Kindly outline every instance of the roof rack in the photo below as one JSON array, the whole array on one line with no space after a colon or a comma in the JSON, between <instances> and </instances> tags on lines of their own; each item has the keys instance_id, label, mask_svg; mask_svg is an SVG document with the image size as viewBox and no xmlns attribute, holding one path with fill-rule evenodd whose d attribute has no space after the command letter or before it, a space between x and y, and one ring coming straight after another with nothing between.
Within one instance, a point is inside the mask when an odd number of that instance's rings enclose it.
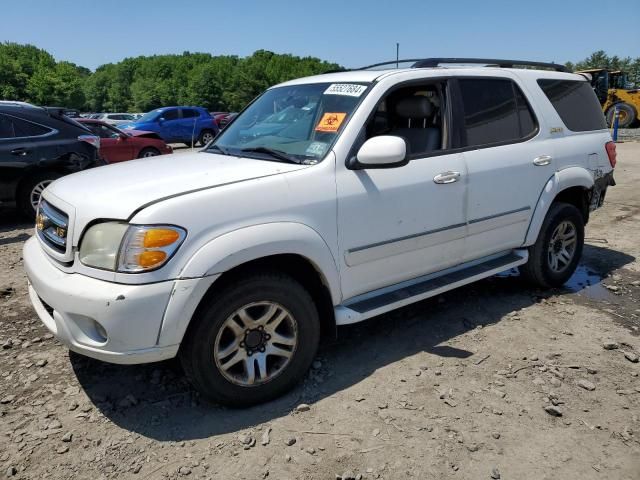
<instances>
[{"instance_id":1,"label":"roof rack","mask_svg":"<svg viewBox=\"0 0 640 480\"><path fill-rule=\"evenodd\" d=\"M466 58L424 58L422 59L403 59L378 63L363 67L355 70L365 70L381 66L412 62L411 68L421 68L436 67L445 64L472 64L492 66L496 66L502 68L516 68L521 66L532 67L537 67L551 69L560 72L570 72L564 65L553 63L540 62L520 60L492 59Z\"/></svg>"}]
</instances>

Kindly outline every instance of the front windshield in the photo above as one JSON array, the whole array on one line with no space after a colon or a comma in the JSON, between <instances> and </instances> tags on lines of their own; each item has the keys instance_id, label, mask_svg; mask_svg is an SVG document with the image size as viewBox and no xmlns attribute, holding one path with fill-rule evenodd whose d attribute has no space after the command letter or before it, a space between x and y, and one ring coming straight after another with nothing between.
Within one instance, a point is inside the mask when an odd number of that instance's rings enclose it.
<instances>
[{"instance_id":1,"label":"front windshield","mask_svg":"<svg viewBox=\"0 0 640 480\"><path fill-rule=\"evenodd\" d=\"M136 120L134 119L135 121L140 122L150 122L155 121L161 112L162 111L158 109L146 113Z\"/></svg>"},{"instance_id":2,"label":"front windshield","mask_svg":"<svg viewBox=\"0 0 640 480\"><path fill-rule=\"evenodd\" d=\"M366 91L368 85L360 84L342 84L318 83L280 87L268 90L235 119L220 135L208 149L213 152L221 152L247 157L264 158L268 151L275 151L301 163L315 163L323 158L329 150Z\"/></svg>"}]
</instances>

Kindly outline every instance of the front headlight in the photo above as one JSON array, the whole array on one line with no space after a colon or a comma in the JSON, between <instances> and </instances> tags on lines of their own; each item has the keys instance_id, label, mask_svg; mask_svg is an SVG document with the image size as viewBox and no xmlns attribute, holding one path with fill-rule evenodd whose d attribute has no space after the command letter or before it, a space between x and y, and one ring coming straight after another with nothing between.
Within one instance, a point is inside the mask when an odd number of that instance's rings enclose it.
<instances>
[{"instance_id":1,"label":"front headlight","mask_svg":"<svg viewBox=\"0 0 640 480\"><path fill-rule=\"evenodd\" d=\"M116 222L106 222L91 226L85 234L80 246L79 258L82 263L88 266L126 273L137 273L152 270L160 267L168 261L186 237L186 231L179 227L167 225L142 226Z\"/></svg>"}]
</instances>

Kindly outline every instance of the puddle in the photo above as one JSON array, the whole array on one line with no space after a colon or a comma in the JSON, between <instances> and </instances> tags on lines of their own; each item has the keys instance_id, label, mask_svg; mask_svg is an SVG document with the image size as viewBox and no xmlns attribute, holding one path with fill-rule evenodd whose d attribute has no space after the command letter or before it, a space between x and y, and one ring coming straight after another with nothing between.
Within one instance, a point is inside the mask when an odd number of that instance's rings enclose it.
<instances>
[{"instance_id":1,"label":"puddle","mask_svg":"<svg viewBox=\"0 0 640 480\"><path fill-rule=\"evenodd\" d=\"M580 264L573 275L565 284L563 288L568 291L588 298L594 300L610 300L615 297L601 284L602 277L585 265ZM519 276L519 271L515 268L495 275L498 277L506 278Z\"/></svg>"},{"instance_id":2,"label":"puddle","mask_svg":"<svg viewBox=\"0 0 640 480\"><path fill-rule=\"evenodd\" d=\"M586 266L581 264L577 268L573 276L565 283L564 288L570 291L594 300L609 300L613 298L613 295L601 284L602 277L590 269Z\"/></svg>"}]
</instances>

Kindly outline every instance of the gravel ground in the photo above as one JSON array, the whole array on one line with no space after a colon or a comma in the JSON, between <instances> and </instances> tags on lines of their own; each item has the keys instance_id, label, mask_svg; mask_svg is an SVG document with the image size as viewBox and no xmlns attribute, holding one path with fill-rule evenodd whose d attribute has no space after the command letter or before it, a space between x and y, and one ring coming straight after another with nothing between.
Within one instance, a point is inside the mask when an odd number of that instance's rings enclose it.
<instances>
[{"instance_id":1,"label":"gravel ground","mask_svg":"<svg viewBox=\"0 0 640 480\"><path fill-rule=\"evenodd\" d=\"M634 128L632 129L619 129L618 134L618 139L621 140L640 140L640 128Z\"/></svg>"},{"instance_id":2,"label":"gravel ground","mask_svg":"<svg viewBox=\"0 0 640 480\"><path fill-rule=\"evenodd\" d=\"M110 365L71 354L50 336L30 308L21 258L22 244L34 231L7 210L0 212L0 404L0 474L11 478L90 479L265 479L374 479L610 479L637 480L640 476L640 263L640 198L636 190L640 179L640 142L618 144L617 186L609 191L605 205L588 224L583 263L566 288L543 292L525 287L514 274L501 275L340 331L338 339L322 348L310 374L300 386L280 400L246 410L230 410L206 403L186 382L176 362L137 366Z\"/></svg>"}]
</instances>

